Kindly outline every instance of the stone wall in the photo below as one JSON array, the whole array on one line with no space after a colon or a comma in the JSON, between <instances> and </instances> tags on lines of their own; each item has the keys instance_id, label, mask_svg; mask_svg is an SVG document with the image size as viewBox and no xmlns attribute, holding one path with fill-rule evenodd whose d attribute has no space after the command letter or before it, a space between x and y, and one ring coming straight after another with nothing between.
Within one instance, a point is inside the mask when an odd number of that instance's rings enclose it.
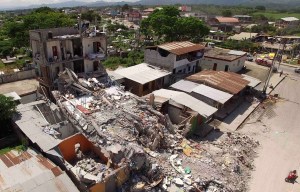
<instances>
[{"instance_id":1,"label":"stone wall","mask_svg":"<svg viewBox=\"0 0 300 192\"><path fill-rule=\"evenodd\" d=\"M21 71L9 74L1 75L0 76L0 84L12 82L21 80L35 78L36 76L36 74L35 69L33 69L29 70Z\"/></svg>"}]
</instances>

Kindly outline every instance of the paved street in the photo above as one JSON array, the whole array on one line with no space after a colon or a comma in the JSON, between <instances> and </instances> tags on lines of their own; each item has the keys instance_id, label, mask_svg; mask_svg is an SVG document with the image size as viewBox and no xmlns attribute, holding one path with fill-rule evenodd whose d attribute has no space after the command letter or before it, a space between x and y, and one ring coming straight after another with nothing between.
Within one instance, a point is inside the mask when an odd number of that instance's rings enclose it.
<instances>
[{"instance_id":1,"label":"paved street","mask_svg":"<svg viewBox=\"0 0 300 192\"><path fill-rule=\"evenodd\" d=\"M250 192L256 192L260 191L265 192L296 192L300 191L300 184L298 183L293 184L287 183L284 180L290 170L297 169L297 172L300 173L300 155L299 151L300 147L300 129L299 125L300 113L300 75L294 73L292 69L288 68L285 70L292 73L277 86L273 93L278 93L282 99L278 100L275 102L270 101L260 105L244 124L239 131L247 134L258 140L262 144L258 151L258 156L255 161L255 170L253 171L251 181L249 185Z\"/></svg>"}]
</instances>

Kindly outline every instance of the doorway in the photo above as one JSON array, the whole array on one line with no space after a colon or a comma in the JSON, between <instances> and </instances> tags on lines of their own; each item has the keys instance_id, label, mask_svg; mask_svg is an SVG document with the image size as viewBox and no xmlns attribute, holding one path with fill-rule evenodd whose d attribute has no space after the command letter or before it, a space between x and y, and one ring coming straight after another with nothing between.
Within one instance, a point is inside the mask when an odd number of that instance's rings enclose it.
<instances>
[{"instance_id":1,"label":"doorway","mask_svg":"<svg viewBox=\"0 0 300 192\"><path fill-rule=\"evenodd\" d=\"M217 63L214 63L213 68L214 71L218 70L217 69Z\"/></svg>"},{"instance_id":2,"label":"doorway","mask_svg":"<svg viewBox=\"0 0 300 192\"><path fill-rule=\"evenodd\" d=\"M229 66L227 65L225 65L225 72L227 72L229 68Z\"/></svg>"}]
</instances>

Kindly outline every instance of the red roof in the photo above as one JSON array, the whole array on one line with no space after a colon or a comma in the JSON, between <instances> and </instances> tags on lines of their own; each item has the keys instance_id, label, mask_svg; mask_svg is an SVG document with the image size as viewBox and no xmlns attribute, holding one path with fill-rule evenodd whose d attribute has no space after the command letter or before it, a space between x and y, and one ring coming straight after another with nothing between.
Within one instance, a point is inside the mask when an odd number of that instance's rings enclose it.
<instances>
[{"instance_id":1,"label":"red roof","mask_svg":"<svg viewBox=\"0 0 300 192\"><path fill-rule=\"evenodd\" d=\"M236 18L230 17L217 17L215 18L219 21L217 22L224 23L237 23L240 21Z\"/></svg>"}]
</instances>

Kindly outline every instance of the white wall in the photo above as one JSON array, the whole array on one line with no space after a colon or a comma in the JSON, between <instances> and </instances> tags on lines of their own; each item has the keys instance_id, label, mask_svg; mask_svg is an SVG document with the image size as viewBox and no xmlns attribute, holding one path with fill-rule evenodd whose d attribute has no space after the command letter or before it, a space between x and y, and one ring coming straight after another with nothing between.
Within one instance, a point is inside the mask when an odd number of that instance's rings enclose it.
<instances>
[{"instance_id":1,"label":"white wall","mask_svg":"<svg viewBox=\"0 0 300 192\"><path fill-rule=\"evenodd\" d=\"M176 62L176 57L175 55L170 53L167 57L162 57L156 50L146 49L144 52L144 57L145 63L148 63L155 66L162 67L167 70L171 72L172 72L174 67L174 63Z\"/></svg>"},{"instance_id":2,"label":"white wall","mask_svg":"<svg viewBox=\"0 0 300 192\"><path fill-rule=\"evenodd\" d=\"M37 55L35 54L39 52L38 43L37 41L33 40L32 39L31 44L33 57L34 57Z\"/></svg>"},{"instance_id":3,"label":"white wall","mask_svg":"<svg viewBox=\"0 0 300 192\"><path fill-rule=\"evenodd\" d=\"M94 70L93 66L93 62L94 61L90 60L85 59L84 62L84 71L85 73L89 72L93 72L94 71L93 68Z\"/></svg>"},{"instance_id":4,"label":"white wall","mask_svg":"<svg viewBox=\"0 0 300 192\"><path fill-rule=\"evenodd\" d=\"M65 43L66 43L65 50L66 54L68 50L70 52L72 57L74 56L73 49L73 44L71 40L66 40Z\"/></svg>"},{"instance_id":5,"label":"white wall","mask_svg":"<svg viewBox=\"0 0 300 192\"><path fill-rule=\"evenodd\" d=\"M200 64L199 64L202 70L204 69L213 70L214 63L217 63L217 71L225 71L225 66L227 65L229 66L228 71L235 72L236 72L240 71L243 67L245 63L246 57L247 56L244 56L236 60L232 61L227 61L215 59L209 58L202 58L204 59L200 60Z\"/></svg>"},{"instance_id":6,"label":"white wall","mask_svg":"<svg viewBox=\"0 0 300 192\"><path fill-rule=\"evenodd\" d=\"M93 46L93 42L100 42L101 47L105 52L106 50L106 42L105 37L86 37L88 38L84 38L82 39L83 51L83 56L85 57L87 54L94 53Z\"/></svg>"}]
</instances>

